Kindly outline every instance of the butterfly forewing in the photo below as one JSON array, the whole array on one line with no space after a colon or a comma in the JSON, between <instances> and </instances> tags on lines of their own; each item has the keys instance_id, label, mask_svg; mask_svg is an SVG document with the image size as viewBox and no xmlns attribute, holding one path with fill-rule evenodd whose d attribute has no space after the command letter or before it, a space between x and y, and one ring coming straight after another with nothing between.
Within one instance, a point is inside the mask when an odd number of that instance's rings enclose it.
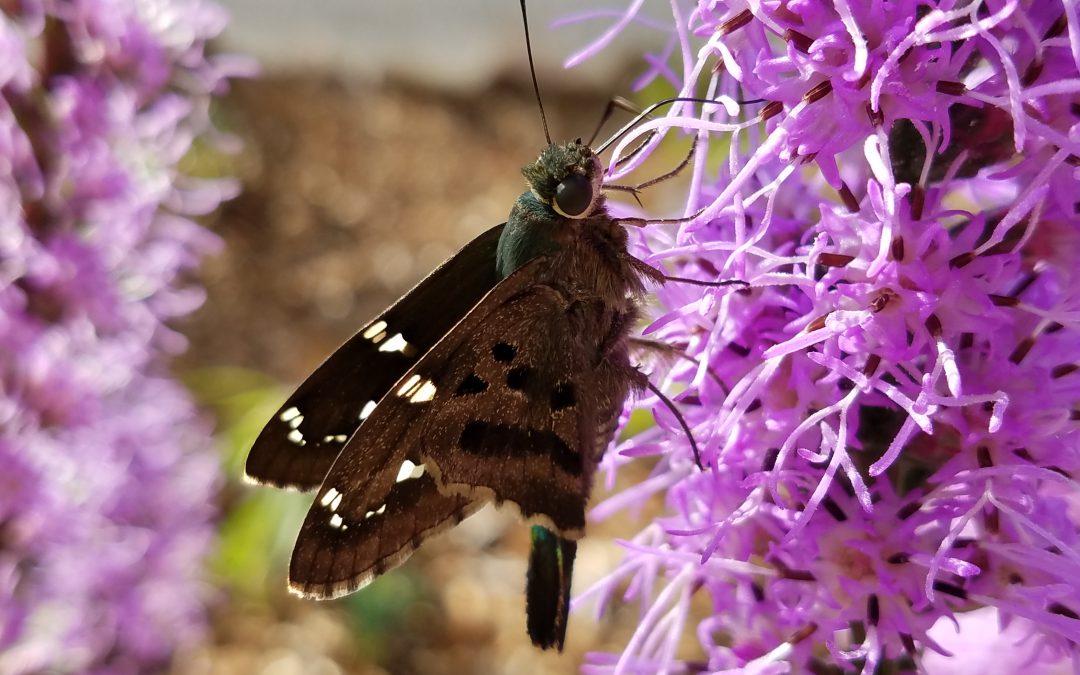
<instances>
[{"instance_id":1,"label":"butterfly forewing","mask_svg":"<svg viewBox=\"0 0 1080 675\"><path fill-rule=\"evenodd\" d=\"M385 312L349 339L300 385L265 426L250 451L245 468L246 476L255 482L284 488L317 489L347 440L392 386L496 284L495 253L504 225L498 225L479 236L421 282Z\"/></svg>"}]
</instances>

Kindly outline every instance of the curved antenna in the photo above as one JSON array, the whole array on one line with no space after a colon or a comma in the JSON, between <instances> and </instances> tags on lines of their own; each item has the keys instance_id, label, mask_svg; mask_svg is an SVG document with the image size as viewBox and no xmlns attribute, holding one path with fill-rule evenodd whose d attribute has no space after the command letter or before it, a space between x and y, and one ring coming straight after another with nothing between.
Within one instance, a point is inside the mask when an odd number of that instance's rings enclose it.
<instances>
[{"instance_id":1,"label":"curved antenna","mask_svg":"<svg viewBox=\"0 0 1080 675\"><path fill-rule=\"evenodd\" d=\"M531 77L534 90L539 108L543 126L545 138L549 145L552 143L542 101L535 70L529 32L525 0L520 0L521 10L525 34L526 45Z\"/></svg>"},{"instance_id":2,"label":"curved antenna","mask_svg":"<svg viewBox=\"0 0 1080 675\"><path fill-rule=\"evenodd\" d=\"M705 104L713 104L724 105L720 100L691 97L672 97L655 102L640 112L610 138L593 151L597 154L600 154L652 113L663 106L679 102L685 102ZM743 104L760 102L764 99L757 99L746 101L735 101L736 103Z\"/></svg>"}]
</instances>

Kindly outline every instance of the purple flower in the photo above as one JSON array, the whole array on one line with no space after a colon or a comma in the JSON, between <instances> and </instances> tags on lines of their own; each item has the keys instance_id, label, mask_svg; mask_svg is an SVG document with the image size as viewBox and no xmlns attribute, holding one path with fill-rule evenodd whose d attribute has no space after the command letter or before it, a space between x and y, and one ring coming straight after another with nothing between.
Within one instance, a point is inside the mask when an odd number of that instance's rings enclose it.
<instances>
[{"instance_id":1,"label":"purple flower","mask_svg":"<svg viewBox=\"0 0 1080 675\"><path fill-rule=\"evenodd\" d=\"M201 577L202 562L212 543L213 498L220 478L209 429L186 391L166 374L167 356L184 345L165 321L193 310L203 296L185 280L202 256L218 247L217 239L188 218L210 209L236 190L233 185L182 176L176 167L196 137L212 132L206 115L211 96L221 89L235 62L214 63L204 56L205 45L224 25L218 6L194 1L79 0L59 4L27 1L10 5L0 17L0 259L0 672L143 673L163 666L174 649L199 637L209 591Z\"/></svg>"},{"instance_id":2,"label":"purple flower","mask_svg":"<svg viewBox=\"0 0 1080 675\"><path fill-rule=\"evenodd\" d=\"M592 656L586 672L805 672L831 665L867 673L933 663L937 673L979 663L979 612L992 612L1032 667L1080 660L1080 553L1077 473L1080 469L1080 202L1080 20L1070 2L806 2L674 4L667 51L683 58L674 64L652 54L643 83L662 78L681 95L764 101L740 106L674 104L667 116L646 123L615 146L616 158L657 129L646 150L666 135L691 139L695 158L684 213L691 218L673 234L655 227L638 236L639 256L682 277L747 280L743 291L670 283L660 290L648 332L695 357L652 374L680 393L681 408L702 448L704 471L696 468L688 441L662 406L656 406L657 427L624 442L604 459L609 473L640 455L658 457L649 479L595 507L595 518L663 494L667 510L628 542L622 565L583 597L638 604L641 622L621 654ZM604 39L571 59L587 58L638 16L635 2ZM608 172L616 181L642 162L645 151ZM721 160L715 173L706 167L706 155ZM964 638L945 639L955 623Z\"/></svg>"}]
</instances>

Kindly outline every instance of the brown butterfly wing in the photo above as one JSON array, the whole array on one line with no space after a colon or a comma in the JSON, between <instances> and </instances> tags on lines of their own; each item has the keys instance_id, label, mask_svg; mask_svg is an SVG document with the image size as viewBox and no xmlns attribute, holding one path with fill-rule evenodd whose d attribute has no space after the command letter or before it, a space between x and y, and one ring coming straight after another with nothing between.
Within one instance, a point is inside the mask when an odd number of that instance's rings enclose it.
<instances>
[{"instance_id":1,"label":"brown butterfly wing","mask_svg":"<svg viewBox=\"0 0 1080 675\"><path fill-rule=\"evenodd\" d=\"M495 262L496 249L504 226L498 225L479 236L341 346L303 382L274 415L255 441L246 461L245 476L253 482L283 488L308 490L317 488L349 439L360 425L362 413L371 409L412 366L496 285Z\"/></svg>"},{"instance_id":2,"label":"brown butterfly wing","mask_svg":"<svg viewBox=\"0 0 1080 675\"><path fill-rule=\"evenodd\" d=\"M612 418L618 414L629 390L628 366L604 351L605 328L612 320L603 304L577 301L555 288L539 285L501 305L468 341L457 349L433 399L431 413L423 418L422 458L445 491L474 498L514 503L525 517L542 523L566 537L580 537L585 525L584 514L595 467L610 438Z\"/></svg>"},{"instance_id":3,"label":"brown butterfly wing","mask_svg":"<svg viewBox=\"0 0 1080 675\"><path fill-rule=\"evenodd\" d=\"M453 524L480 506L482 500L438 489L433 471L408 479L401 474L406 461L422 465L422 440L435 405L434 394L463 344L473 339L499 308L529 291L546 259L538 258L499 283L405 374L387 392L362 425L346 443L326 475L297 538L290 567L290 587L299 594L315 597L331 597L354 590L372 577L403 562L423 539Z\"/></svg>"}]
</instances>

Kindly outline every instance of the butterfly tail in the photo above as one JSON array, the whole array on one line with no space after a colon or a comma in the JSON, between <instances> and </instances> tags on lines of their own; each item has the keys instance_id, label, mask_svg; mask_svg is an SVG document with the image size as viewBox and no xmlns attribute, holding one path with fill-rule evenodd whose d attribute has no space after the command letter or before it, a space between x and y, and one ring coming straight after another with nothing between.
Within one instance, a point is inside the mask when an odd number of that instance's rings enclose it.
<instances>
[{"instance_id":1,"label":"butterfly tail","mask_svg":"<svg viewBox=\"0 0 1080 675\"><path fill-rule=\"evenodd\" d=\"M570 600L570 595L573 567L577 546L575 541L565 539L541 526L532 526L531 531L531 547L526 584L527 631L533 643L542 649L555 648L562 652L565 639Z\"/></svg>"}]
</instances>

